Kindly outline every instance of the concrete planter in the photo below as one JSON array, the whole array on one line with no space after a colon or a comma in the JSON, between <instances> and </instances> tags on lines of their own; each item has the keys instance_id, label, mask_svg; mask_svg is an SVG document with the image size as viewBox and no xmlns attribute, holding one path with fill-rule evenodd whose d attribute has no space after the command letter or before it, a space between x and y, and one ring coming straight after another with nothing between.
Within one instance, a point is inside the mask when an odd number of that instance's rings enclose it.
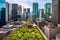
<instances>
[{"instance_id":1,"label":"concrete planter","mask_svg":"<svg viewBox=\"0 0 60 40\"><path fill-rule=\"evenodd\" d=\"M37 25L37 27L38 29L41 34L44 38L45 40L49 40L47 37Z\"/></svg>"},{"instance_id":2,"label":"concrete planter","mask_svg":"<svg viewBox=\"0 0 60 40\"><path fill-rule=\"evenodd\" d=\"M48 39L38 26L37 27L37 28L45 40L49 40ZM33 27L31 26L33 25L28 25L29 28ZM3 39L6 40L6 39L9 35L8 36ZM14 31L13 30L13 32L14 32ZM12 33L11 32L11 34L12 34Z\"/></svg>"}]
</instances>

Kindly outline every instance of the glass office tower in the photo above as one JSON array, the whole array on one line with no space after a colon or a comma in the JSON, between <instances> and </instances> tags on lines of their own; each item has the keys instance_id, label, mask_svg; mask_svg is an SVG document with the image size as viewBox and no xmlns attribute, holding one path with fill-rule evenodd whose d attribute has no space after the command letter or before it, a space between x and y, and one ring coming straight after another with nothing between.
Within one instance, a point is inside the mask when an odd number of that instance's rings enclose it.
<instances>
[{"instance_id":1,"label":"glass office tower","mask_svg":"<svg viewBox=\"0 0 60 40\"><path fill-rule=\"evenodd\" d=\"M0 0L0 20L1 18L1 12L2 8L5 8L6 7L5 0Z\"/></svg>"},{"instance_id":2,"label":"glass office tower","mask_svg":"<svg viewBox=\"0 0 60 40\"><path fill-rule=\"evenodd\" d=\"M33 3L33 13L32 14L33 20L35 20L39 17L38 14L39 16L38 9L39 11L38 4L39 3Z\"/></svg>"},{"instance_id":3,"label":"glass office tower","mask_svg":"<svg viewBox=\"0 0 60 40\"><path fill-rule=\"evenodd\" d=\"M44 17L44 9L41 9L41 15L43 19Z\"/></svg>"},{"instance_id":4,"label":"glass office tower","mask_svg":"<svg viewBox=\"0 0 60 40\"><path fill-rule=\"evenodd\" d=\"M49 17L50 15L51 17L51 10L52 12L51 7L52 9L51 4L52 3L46 3L45 6L45 17L46 21Z\"/></svg>"},{"instance_id":5,"label":"glass office tower","mask_svg":"<svg viewBox=\"0 0 60 40\"><path fill-rule=\"evenodd\" d=\"M30 8L27 8L26 18L27 20L29 16L28 15L30 12Z\"/></svg>"},{"instance_id":6,"label":"glass office tower","mask_svg":"<svg viewBox=\"0 0 60 40\"><path fill-rule=\"evenodd\" d=\"M23 6L19 5L17 11L17 20L21 21L22 19L22 7Z\"/></svg>"},{"instance_id":7,"label":"glass office tower","mask_svg":"<svg viewBox=\"0 0 60 40\"><path fill-rule=\"evenodd\" d=\"M0 0L0 27L6 24L5 21L5 13L6 5L5 0Z\"/></svg>"}]
</instances>

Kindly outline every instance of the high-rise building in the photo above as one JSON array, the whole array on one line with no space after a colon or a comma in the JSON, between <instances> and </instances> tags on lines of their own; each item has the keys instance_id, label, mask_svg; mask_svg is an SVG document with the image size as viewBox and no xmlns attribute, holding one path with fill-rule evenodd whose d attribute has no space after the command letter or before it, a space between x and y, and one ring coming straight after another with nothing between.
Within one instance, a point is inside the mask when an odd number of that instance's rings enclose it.
<instances>
[{"instance_id":1,"label":"high-rise building","mask_svg":"<svg viewBox=\"0 0 60 40\"><path fill-rule=\"evenodd\" d=\"M23 8L23 13L26 13L27 9L25 8Z\"/></svg>"},{"instance_id":2,"label":"high-rise building","mask_svg":"<svg viewBox=\"0 0 60 40\"><path fill-rule=\"evenodd\" d=\"M6 24L5 19L6 16L5 15L6 3L6 1L4 0L0 0L0 28L4 25Z\"/></svg>"},{"instance_id":3,"label":"high-rise building","mask_svg":"<svg viewBox=\"0 0 60 40\"><path fill-rule=\"evenodd\" d=\"M25 8L23 8L23 16L22 17L25 22L26 20L26 13L27 9Z\"/></svg>"},{"instance_id":4,"label":"high-rise building","mask_svg":"<svg viewBox=\"0 0 60 40\"><path fill-rule=\"evenodd\" d=\"M1 13L1 21L4 22L5 22L5 8L2 8Z\"/></svg>"},{"instance_id":5,"label":"high-rise building","mask_svg":"<svg viewBox=\"0 0 60 40\"><path fill-rule=\"evenodd\" d=\"M44 17L44 9L41 9L41 15L43 19Z\"/></svg>"},{"instance_id":6,"label":"high-rise building","mask_svg":"<svg viewBox=\"0 0 60 40\"><path fill-rule=\"evenodd\" d=\"M60 0L52 0L52 21L55 25L60 24Z\"/></svg>"},{"instance_id":7,"label":"high-rise building","mask_svg":"<svg viewBox=\"0 0 60 40\"><path fill-rule=\"evenodd\" d=\"M39 17L38 8L39 10L38 3L33 3L33 15L32 13L33 20L35 20Z\"/></svg>"},{"instance_id":8,"label":"high-rise building","mask_svg":"<svg viewBox=\"0 0 60 40\"><path fill-rule=\"evenodd\" d=\"M17 18L19 21L22 20L22 6L20 4L18 7Z\"/></svg>"},{"instance_id":9,"label":"high-rise building","mask_svg":"<svg viewBox=\"0 0 60 40\"><path fill-rule=\"evenodd\" d=\"M52 3L46 3L45 6L45 17L46 21L49 17L50 15L51 17L51 10L52 12L51 7L52 9L51 4Z\"/></svg>"},{"instance_id":10,"label":"high-rise building","mask_svg":"<svg viewBox=\"0 0 60 40\"><path fill-rule=\"evenodd\" d=\"M5 18L6 16L5 17L6 10L5 12L6 8L2 8L1 13L1 15L0 26L2 26L6 24Z\"/></svg>"},{"instance_id":11,"label":"high-rise building","mask_svg":"<svg viewBox=\"0 0 60 40\"><path fill-rule=\"evenodd\" d=\"M30 13L30 8L27 8L27 13Z\"/></svg>"},{"instance_id":12,"label":"high-rise building","mask_svg":"<svg viewBox=\"0 0 60 40\"><path fill-rule=\"evenodd\" d=\"M1 19L1 10L0 12L0 21Z\"/></svg>"},{"instance_id":13,"label":"high-rise building","mask_svg":"<svg viewBox=\"0 0 60 40\"><path fill-rule=\"evenodd\" d=\"M6 17L6 22L8 22L9 18L9 4L10 3L6 2L6 15L5 13Z\"/></svg>"},{"instance_id":14,"label":"high-rise building","mask_svg":"<svg viewBox=\"0 0 60 40\"><path fill-rule=\"evenodd\" d=\"M17 21L17 9L18 5L16 4L12 4L12 19L13 21Z\"/></svg>"},{"instance_id":15,"label":"high-rise building","mask_svg":"<svg viewBox=\"0 0 60 40\"><path fill-rule=\"evenodd\" d=\"M41 18L41 9L39 9L39 18Z\"/></svg>"},{"instance_id":16,"label":"high-rise building","mask_svg":"<svg viewBox=\"0 0 60 40\"><path fill-rule=\"evenodd\" d=\"M30 8L27 8L26 17L27 20L30 13Z\"/></svg>"},{"instance_id":17,"label":"high-rise building","mask_svg":"<svg viewBox=\"0 0 60 40\"><path fill-rule=\"evenodd\" d=\"M37 21L44 21L44 9L39 9L39 18L37 18Z\"/></svg>"},{"instance_id":18,"label":"high-rise building","mask_svg":"<svg viewBox=\"0 0 60 40\"><path fill-rule=\"evenodd\" d=\"M12 4L9 4L9 20L12 20Z\"/></svg>"},{"instance_id":19,"label":"high-rise building","mask_svg":"<svg viewBox=\"0 0 60 40\"><path fill-rule=\"evenodd\" d=\"M18 7L18 13L19 11L18 15L21 15L22 13L22 6L20 4Z\"/></svg>"}]
</instances>

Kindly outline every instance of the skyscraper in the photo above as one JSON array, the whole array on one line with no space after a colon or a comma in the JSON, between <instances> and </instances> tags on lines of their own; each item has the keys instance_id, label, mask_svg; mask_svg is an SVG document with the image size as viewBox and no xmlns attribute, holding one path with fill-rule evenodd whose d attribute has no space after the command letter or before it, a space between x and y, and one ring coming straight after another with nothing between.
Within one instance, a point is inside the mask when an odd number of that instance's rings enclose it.
<instances>
[{"instance_id":1,"label":"skyscraper","mask_svg":"<svg viewBox=\"0 0 60 40\"><path fill-rule=\"evenodd\" d=\"M44 18L44 9L41 9L41 17Z\"/></svg>"},{"instance_id":2,"label":"skyscraper","mask_svg":"<svg viewBox=\"0 0 60 40\"><path fill-rule=\"evenodd\" d=\"M39 7L38 8L38 3L33 3L33 15L32 13L33 20L37 20L35 19L39 17L38 15L39 15L38 11Z\"/></svg>"},{"instance_id":3,"label":"skyscraper","mask_svg":"<svg viewBox=\"0 0 60 40\"><path fill-rule=\"evenodd\" d=\"M5 17L6 10L5 12L6 8L2 8L1 13L1 15L0 26L2 26L6 24L5 18L6 16Z\"/></svg>"},{"instance_id":4,"label":"skyscraper","mask_svg":"<svg viewBox=\"0 0 60 40\"><path fill-rule=\"evenodd\" d=\"M9 4L9 20L12 20L12 4Z\"/></svg>"},{"instance_id":5,"label":"skyscraper","mask_svg":"<svg viewBox=\"0 0 60 40\"><path fill-rule=\"evenodd\" d=\"M23 8L23 13L26 13L27 9L25 8Z\"/></svg>"},{"instance_id":6,"label":"skyscraper","mask_svg":"<svg viewBox=\"0 0 60 40\"><path fill-rule=\"evenodd\" d=\"M0 12L0 21L1 19L1 10Z\"/></svg>"},{"instance_id":7,"label":"skyscraper","mask_svg":"<svg viewBox=\"0 0 60 40\"><path fill-rule=\"evenodd\" d=\"M41 18L41 9L39 9L39 18Z\"/></svg>"},{"instance_id":8,"label":"skyscraper","mask_svg":"<svg viewBox=\"0 0 60 40\"><path fill-rule=\"evenodd\" d=\"M52 9L51 4L52 3L46 3L45 6L45 17L46 15L45 19L47 20L49 17L50 15L51 17L51 10L52 12L51 7Z\"/></svg>"},{"instance_id":9,"label":"skyscraper","mask_svg":"<svg viewBox=\"0 0 60 40\"><path fill-rule=\"evenodd\" d=\"M60 24L60 0L52 0L52 21L55 25Z\"/></svg>"},{"instance_id":10,"label":"skyscraper","mask_svg":"<svg viewBox=\"0 0 60 40\"><path fill-rule=\"evenodd\" d=\"M30 13L30 8L27 8L27 13Z\"/></svg>"},{"instance_id":11,"label":"skyscraper","mask_svg":"<svg viewBox=\"0 0 60 40\"><path fill-rule=\"evenodd\" d=\"M12 4L12 20L17 21L17 9L18 5L16 4Z\"/></svg>"},{"instance_id":12,"label":"skyscraper","mask_svg":"<svg viewBox=\"0 0 60 40\"><path fill-rule=\"evenodd\" d=\"M6 22L8 22L9 18L9 4L10 3L6 2L6 15L5 13L6 17Z\"/></svg>"},{"instance_id":13,"label":"skyscraper","mask_svg":"<svg viewBox=\"0 0 60 40\"><path fill-rule=\"evenodd\" d=\"M39 9L39 18L37 18L37 21L44 21L44 9Z\"/></svg>"},{"instance_id":14,"label":"skyscraper","mask_svg":"<svg viewBox=\"0 0 60 40\"><path fill-rule=\"evenodd\" d=\"M1 21L4 22L5 22L5 16L6 18L5 13L5 8L2 8L1 13Z\"/></svg>"},{"instance_id":15,"label":"skyscraper","mask_svg":"<svg viewBox=\"0 0 60 40\"><path fill-rule=\"evenodd\" d=\"M5 19L6 16L5 15L6 3L6 1L4 0L0 0L0 28L4 25L6 24Z\"/></svg>"},{"instance_id":16,"label":"skyscraper","mask_svg":"<svg viewBox=\"0 0 60 40\"><path fill-rule=\"evenodd\" d=\"M28 18L29 13L30 15L30 8L27 8L26 17L27 20Z\"/></svg>"},{"instance_id":17,"label":"skyscraper","mask_svg":"<svg viewBox=\"0 0 60 40\"><path fill-rule=\"evenodd\" d=\"M18 7L17 17L19 21L22 20L22 6L20 4Z\"/></svg>"},{"instance_id":18,"label":"skyscraper","mask_svg":"<svg viewBox=\"0 0 60 40\"><path fill-rule=\"evenodd\" d=\"M25 8L23 8L23 16L22 17L25 22L26 20L26 13L27 9Z\"/></svg>"},{"instance_id":19,"label":"skyscraper","mask_svg":"<svg viewBox=\"0 0 60 40\"><path fill-rule=\"evenodd\" d=\"M20 4L18 7L18 13L19 11L18 15L21 15L22 13L22 6Z\"/></svg>"}]
</instances>

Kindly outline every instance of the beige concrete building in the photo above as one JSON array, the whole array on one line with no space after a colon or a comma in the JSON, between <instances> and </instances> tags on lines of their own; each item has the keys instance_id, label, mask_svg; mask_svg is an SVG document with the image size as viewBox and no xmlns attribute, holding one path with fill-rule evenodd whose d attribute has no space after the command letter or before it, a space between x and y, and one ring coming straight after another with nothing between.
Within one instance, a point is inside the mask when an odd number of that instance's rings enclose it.
<instances>
[{"instance_id":1,"label":"beige concrete building","mask_svg":"<svg viewBox=\"0 0 60 40\"><path fill-rule=\"evenodd\" d=\"M49 39L51 39L54 38L56 35L57 34L60 33L60 27L55 27L55 25L52 24L52 23L49 23L48 25L46 25L43 27L44 32ZM55 28L54 28L55 27Z\"/></svg>"},{"instance_id":2,"label":"beige concrete building","mask_svg":"<svg viewBox=\"0 0 60 40\"><path fill-rule=\"evenodd\" d=\"M5 20L7 22L8 22L9 14L9 4L10 3L6 2L6 12L5 17L6 15Z\"/></svg>"},{"instance_id":3,"label":"beige concrete building","mask_svg":"<svg viewBox=\"0 0 60 40\"><path fill-rule=\"evenodd\" d=\"M60 0L52 0L52 22L57 25L58 24L60 24Z\"/></svg>"}]
</instances>

